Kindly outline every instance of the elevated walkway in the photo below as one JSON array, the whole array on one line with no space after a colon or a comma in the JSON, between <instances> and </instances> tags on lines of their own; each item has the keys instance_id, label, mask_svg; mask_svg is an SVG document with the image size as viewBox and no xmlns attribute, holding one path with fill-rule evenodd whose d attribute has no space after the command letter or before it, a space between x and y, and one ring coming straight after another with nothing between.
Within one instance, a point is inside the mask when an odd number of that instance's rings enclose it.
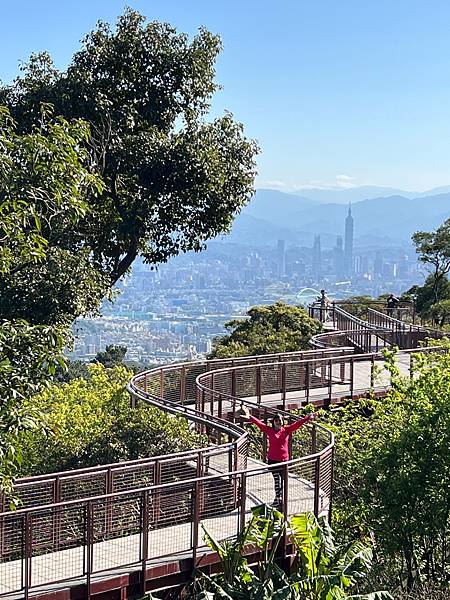
<instances>
[{"instance_id":1,"label":"elevated walkway","mask_svg":"<svg viewBox=\"0 0 450 600\"><path fill-rule=\"evenodd\" d=\"M254 443L240 416L240 407L245 404L266 421L281 410L289 422L297 419L287 411L308 404L326 406L357 398L371 389L376 393L384 393L391 383L387 372L376 373L384 361L379 351L384 347L391 348L396 340L418 341L427 331L409 329L380 316L377 322L362 321L340 308L332 316L333 329L326 322L326 332L314 338L314 350L291 353L170 365L139 374L130 382L129 390L134 403L145 402L175 415L182 415L191 421L198 431L208 435L211 445L198 450L88 469L19 480L15 488L25 506L14 513L5 511L0 514L0 598L82 599L120 591L122 597L179 583L189 577L194 566L208 570L217 559L205 547L202 535L203 524L218 539L232 538L242 531L250 517L252 506L273 501L274 489L272 471L264 462L264 449ZM332 508L333 434L319 425L304 426L295 434L303 455L283 464L285 483L282 510L286 516L306 511L328 515ZM411 375L411 356L420 349L412 348L399 352L399 366L402 374Z\"/></svg>"}]
</instances>

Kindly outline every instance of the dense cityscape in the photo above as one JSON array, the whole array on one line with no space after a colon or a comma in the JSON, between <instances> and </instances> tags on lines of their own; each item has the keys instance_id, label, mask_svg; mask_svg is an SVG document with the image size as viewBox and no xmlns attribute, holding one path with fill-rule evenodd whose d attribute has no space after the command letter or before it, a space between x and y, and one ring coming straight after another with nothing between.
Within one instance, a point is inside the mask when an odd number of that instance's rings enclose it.
<instances>
[{"instance_id":1,"label":"dense cityscape","mask_svg":"<svg viewBox=\"0 0 450 600\"><path fill-rule=\"evenodd\" d=\"M156 270L140 261L135 264L132 274L120 284L115 301L104 303L101 317L79 320L75 328L75 344L72 358L88 361L110 344L127 345L127 359L147 364L164 363L168 361L200 357L210 352L213 339L227 332L223 324L235 318L242 318L249 306L272 303L281 300L290 304L306 304L317 297L320 289L325 288L332 299L341 299L356 295L376 296L390 292L400 294L424 278L412 247L402 243L397 247L386 247L359 245L357 235L358 230L349 205L342 227L344 235L337 235L334 248L322 247L320 234L315 235L312 247L297 246L280 239L277 244L257 247L214 241L201 253L190 253L176 257Z\"/></svg>"}]
</instances>

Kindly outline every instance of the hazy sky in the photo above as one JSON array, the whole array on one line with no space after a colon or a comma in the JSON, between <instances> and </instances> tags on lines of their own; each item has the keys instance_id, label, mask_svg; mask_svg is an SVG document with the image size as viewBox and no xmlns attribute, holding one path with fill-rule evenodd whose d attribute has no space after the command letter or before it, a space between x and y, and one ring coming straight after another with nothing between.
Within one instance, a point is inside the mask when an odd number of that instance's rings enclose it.
<instances>
[{"instance_id":1,"label":"hazy sky","mask_svg":"<svg viewBox=\"0 0 450 600\"><path fill-rule=\"evenodd\" d=\"M214 99L214 115L228 108L244 123L248 135L257 139L261 147L258 185L293 189L312 184L338 186L361 184L393 185L406 189L420 190L450 183L450 0L443 0L130 0L129 5L152 19L165 20L192 35L201 24L223 37L224 50L218 62L217 78L224 88ZM111 0L0 0L1 16L0 56L0 79L7 83L16 75L19 61L25 61L32 51L49 50L59 68L64 68L84 35L101 19L114 22L126 3Z\"/></svg>"}]
</instances>

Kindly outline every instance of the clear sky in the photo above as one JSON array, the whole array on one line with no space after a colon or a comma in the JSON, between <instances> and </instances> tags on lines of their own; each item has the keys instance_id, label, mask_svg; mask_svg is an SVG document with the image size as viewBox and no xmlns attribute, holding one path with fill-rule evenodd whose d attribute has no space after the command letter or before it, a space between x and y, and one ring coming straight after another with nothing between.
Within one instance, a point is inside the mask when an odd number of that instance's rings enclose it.
<instances>
[{"instance_id":1,"label":"clear sky","mask_svg":"<svg viewBox=\"0 0 450 600\"><path fill-rule=\"evenodd\" d=\"M214 99L213 114L229 109L244 123L248 135L258 140L262 150L259 160L258 186L294 189L309 184L340 186L366 184L389 185L412 190L421 190L450 183L450 0L194 0L130 0L127 4L153 19L168 21L181 30L193 35L201 24L222 36L224 50L218 62L217 79L224 88ZM49 50L59 68L66 66L84 34L93 28L99 18L113 23L126 4L116 0L1 0L0 79L8 83L17 73L19 61L25 61L32 51Z\"/></svg>"}]
</instances>

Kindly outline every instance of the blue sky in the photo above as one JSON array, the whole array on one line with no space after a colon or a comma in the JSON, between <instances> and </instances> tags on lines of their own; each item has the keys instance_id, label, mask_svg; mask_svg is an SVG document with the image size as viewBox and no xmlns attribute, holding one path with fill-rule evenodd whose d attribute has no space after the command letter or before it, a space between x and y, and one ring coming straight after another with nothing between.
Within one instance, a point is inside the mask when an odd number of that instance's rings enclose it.
<instances>
[{"instance_id":1,"label":"blue sky","mask_svg":"<svg viewBox=\"0 0 450 600\"><path fill-rule=\"evenodd\" d=\"M219 114L227 108L244 124L248 135L258 140L262 150L259 160L258 186L294 190L310 185L341 187L364 184L389 185L411 190L421 190L450 183L450 2L446 0L269 0L131 0L127 3L150 18L167 21L191 35L202 24L223 37L224 50L218 61L217 78L224 89L214 99L213 114ZM58 67L64 68L85 33L92 29L98 19L114 22L126 3L113 0L17 0L2 3L2 34L0 38L0 79L7 83L17 74L19 60L25 61L31 52L46 49L52 54Z\"/></svg>"}]
</instances>

